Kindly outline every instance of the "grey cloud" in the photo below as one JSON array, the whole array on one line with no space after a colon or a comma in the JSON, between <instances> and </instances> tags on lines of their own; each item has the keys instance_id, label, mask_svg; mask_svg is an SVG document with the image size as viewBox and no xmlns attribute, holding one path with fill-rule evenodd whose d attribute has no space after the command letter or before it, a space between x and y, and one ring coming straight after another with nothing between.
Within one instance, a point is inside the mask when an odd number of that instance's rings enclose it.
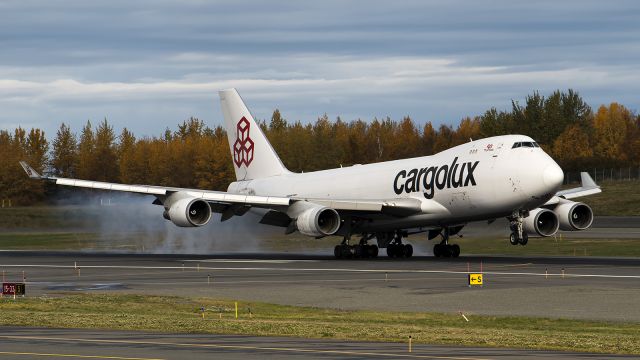
<instances>
[{"instance_id":1,"label":"grey cloud","mask_svg":"<svg viewBox=\"0 0 640 360\"><path fill-rule=\"evenodd\" d=\"M237 87L258 117L267 118L276 106L291 120L311 121L321 114L340 115L346 119L409 115L420 121L454 123L464 116L478 114L492 106L508 108L511 98L521 98L535 89L546 92L559 88L577 88L593 106L616 99L636 109L640 52L640 3L624 0L613 4L599 1L484 2L464 1L326 1L322 2L260 1L211 2L203 1L115 1L102 2L70 1L65 2L27 1L0 3L0 104L0 128L11 128L18 124L41 126L51 135L62 120L78 129L88 118L99 120L106 116L118 128L126 125L139 134L156 135L191 115L201 117L213 126L221 122L215 91L223 87Z\"/></svg>"}]
</instances>

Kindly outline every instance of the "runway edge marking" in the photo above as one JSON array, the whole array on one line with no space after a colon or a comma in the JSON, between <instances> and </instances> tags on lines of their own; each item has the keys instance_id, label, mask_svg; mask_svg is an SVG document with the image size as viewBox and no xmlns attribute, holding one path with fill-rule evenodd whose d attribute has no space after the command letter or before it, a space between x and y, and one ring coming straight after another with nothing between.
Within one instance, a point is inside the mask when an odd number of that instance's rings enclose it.
<instances>
[{"instance_id":1,"label":"runway edge marking","mask_svg":"<svg viewBox=\"0 0 640 360\"><path fill-rule=\"evenodd\" d=\"M424 273L447 274L460 274L467 275L467 271L435 270L413 270L391 269L357 269L335 268L288 268L266 267L207 267L157 266L138 266L96 265L83 265L82 269L144 269L167 270L195 270L238 271L289 271L322 272L342 272L377 273ZM483 274L498 275L546 276L550 276L606 278L619 278L640 279L640 275L620 275L598 274L577 274L565 273L564 275L558 273L515 272L483 271ZM58 268L74 268L74 265L61 265L17 264L11 264L9 265L0 265L0 268L9 267Z\"/></svg>"}]
</instances>

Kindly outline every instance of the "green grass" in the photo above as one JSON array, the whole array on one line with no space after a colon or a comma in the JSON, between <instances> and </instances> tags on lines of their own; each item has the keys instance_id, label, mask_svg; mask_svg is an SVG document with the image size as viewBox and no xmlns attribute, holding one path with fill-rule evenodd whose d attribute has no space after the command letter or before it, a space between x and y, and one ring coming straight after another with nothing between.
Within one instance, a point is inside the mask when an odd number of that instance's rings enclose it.
<instances>
[{"instance_id":1,"label":"green grass","mask_svg":"<svg viewBox=\"0 0 640 360\"><path fill-rule=\"evenodd\" d=\"M462 255L505 255L528 256L585 256L640 257L640 239L613 239L552 237L548 238L530 238L526 247L510 245L506 238L498 237L485 238L465 237L451 240L462 247ZM105 239L94 233L0 233L0 249L9 250L114 250L137 251L143 250L139 244L141 235L134 233L125 233ZM291 252L320 252L328 255L333 254L333 248L337 242L335 238L331 237L317 240L299 235L288 235L290 236L267 237L260 242L262 251ZM417 246L430 247L431 243L426 243L423 238L409 237L408 242ZM385 256L384 249L381 256Z\"/></svg>"},{"instance_id":2,"label":"green grass","mask_svg":"<svg viewBox=\"0 0 640 360\"><path fill-rule=\"evenodd\" d=\"M80 249L94 247L96 243L96 235L89 233L0 233L0 248L7 250L59 250Z\"/></svg>"},{"instance_id":3,"label":"green grass","mask_svg":"<svg viewBox=\"0 0 640 360\"><path fill-rule=\"evenodd\" d=\"M162 297L158 296L93 294L46 298L0 299L0 326L23 326L133 330L179 333L204 333L270 336L288 336L363 341L403 342L411 335L416 343L565 350L607 353L640 354L640 324L518 317L477 316L466 314L470 321L466 322L461 316L451 314L359 311L346 311L277 305L264 303L239 303L240 319L234 319L234 302L204 298ZM199 308L206 307L206 318L202 320ZM247 314L250 307L253 318Z\"/></svg>"},{"instance_id":4,"label":"green grass","mask_svg":"<svg viewBox=\"0 0 640 360\"><path fill-rule=\"evenodd\" d=\"M462 249L462 255L481 254L491 255L548 256L599 256L622 257L640 257L640 239L614 239L582 238L551 237L549 238L530 238L526 246L512 246L506 238L457 238L452 241L459 244Z\"/></svg>"},{"instance_id":5,"label":"green grass","mask_svg":"<svg viewBox=\"0 0 640 360\"><path fill-rule=\"evenodd\" d=\"M47 229L75 230L87 226L86 219L100 215L99 208L89 206L85 207L75 206L32 206L28 207L22 207L0 208L0 231L17 231Z\"/></svg>"},{"instance_id":6,"label":"green grass","mask_svg":"<svg viewBox=\"0 0 640 360\"><path fill-rule=\"evenodd\" d=\"M575 200L584 202L591 206L596 216L640 216L640 181L606 181L600 184L602 193L577 199Z\"/></svg>"}]
</instances>

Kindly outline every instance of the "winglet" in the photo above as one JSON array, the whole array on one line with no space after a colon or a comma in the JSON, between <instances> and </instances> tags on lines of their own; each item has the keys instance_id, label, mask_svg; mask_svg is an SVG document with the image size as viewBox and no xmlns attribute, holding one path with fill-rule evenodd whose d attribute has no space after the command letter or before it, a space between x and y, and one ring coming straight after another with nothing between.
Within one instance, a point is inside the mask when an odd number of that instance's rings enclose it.
<instances>
[{"instance_id":1,"label":"winglet","mask_svg":"<svg viewBox=\"0 0 640 360\"><path fill-rule=\"evenodd\" d=\"M24 161L19 161L20 165L22 166L24 170L30 178L35 179L42 179L42 176L34 169L27 163Z\"/></svg>"},{"instance_id":2,"label":"winglet","mask_svg":"<svg viewBox=\"0 0 640 360\"><path fill-rule=\"evenodd\" d=\"M581 186L584 188L599 188L599 187L591 177L588 172L581 172Z\"/></svg>"}]
</instances>

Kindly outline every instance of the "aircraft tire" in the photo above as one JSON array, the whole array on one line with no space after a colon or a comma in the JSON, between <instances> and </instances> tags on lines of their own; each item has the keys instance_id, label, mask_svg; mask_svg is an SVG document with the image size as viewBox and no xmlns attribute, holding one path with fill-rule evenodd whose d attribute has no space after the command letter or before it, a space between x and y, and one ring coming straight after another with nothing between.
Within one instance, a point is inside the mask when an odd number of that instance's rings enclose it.
<instances>
[{"instance_id":1,"label":"aircraft tire","mask_svg":"<svg viewBox=\"0 0 640 360\"><path fill-rule=\"evenodd\" d=\"M453 252L451 248L452 247L448 245L444 245L446 246L443 246L443 257L448 258L454 257L453 256Z\"/></svg>"},{"instance_id":2,"label":"aircraft tire","mask_svg":"<svg viewBox=\"0 0 640 360\"><path fill-rule=\"evenodd\" d=\"M460 254L460 246L456 244L452 244L454 245L451 245L452 257L454 258L458 258Z\"/></svg>"},{"instance_id":3,"label":"aircraft tire","mask_svg":"<svg viewBox=\"0 0 640 360\"><path fill-rule=\"evenodd\" d=\"M440 244L436 244L435 246L434 244L433 251L434 257L438 258L441 257L441 246Z\"/></svg>"},{"instance_id":4,"label":"aircraft tire","mask_svg":"<svg viewBox=\"0 0 640 360\"><path fill-rule=\"evenodd\" d=\"M346 245L345 245L341 247L341 258L350 259L352 256L352 250L350 246Z\"/></svg>"},{"instance_id":5,"label":"aircraft tire","mask_svg":"<svg viewBox=\"0 0 640 360\"><path fill-rule=\"evenodd\" d=\"M368 245L367 248L368 257L372 258L376 258L378 255L379 251L378 246L374 245Z\"/></svg>"},{"instance_id":6,"label":"aircraft tire","mask_svg":"<svg viewBox=\"0 0 640 360\"><path fill-rule=\"evenodd\" d=\"M395 244L389 244L387 247L387 253L388 257L393 258L397 257L398 255L398 246Z\"/></svg>"},{"instance_id":7,"label":"aircraft tire","mask_svg":"<svg viewBox=\"0 0 640 360\"><path fill-rule=\"evenodd\" d=\"M410 244L405 244L404 247L404 255L407 259L408 258L412 257L413 253L413 246Z\"/></svg>"},{"instance_id":8,"label":"aircraft tire","mask_svg":"<svg viewBox=\"0 0 640 360\"><path fill-rule=\"evenodd\" d=\"M528 234L524 233L523 232L523 236L521 240L520 238L519 244L523 246L527 244L528 242Z\"/></svg>"},{"instance_id":9,"label":"aircraft tire","mask_svg":"<svg viewBox=\"0 0 640 360\"><path fill-rule=\"evenodd\" d=\"M342 249L341 245L336 245L334 248L334 254L335 258L340 259L342 258Z\"/></svg>"},{"instance_id":10,"label":"aircraft tire","mask_svg":"<svg viewBox=\"0 0 640 360\"><path fill-rule=\"evenodd\" d=\"M511 233L509 241L510 241L511 245L518 245L519 241L515 233Z\"/></svg>"}]
</instances>

